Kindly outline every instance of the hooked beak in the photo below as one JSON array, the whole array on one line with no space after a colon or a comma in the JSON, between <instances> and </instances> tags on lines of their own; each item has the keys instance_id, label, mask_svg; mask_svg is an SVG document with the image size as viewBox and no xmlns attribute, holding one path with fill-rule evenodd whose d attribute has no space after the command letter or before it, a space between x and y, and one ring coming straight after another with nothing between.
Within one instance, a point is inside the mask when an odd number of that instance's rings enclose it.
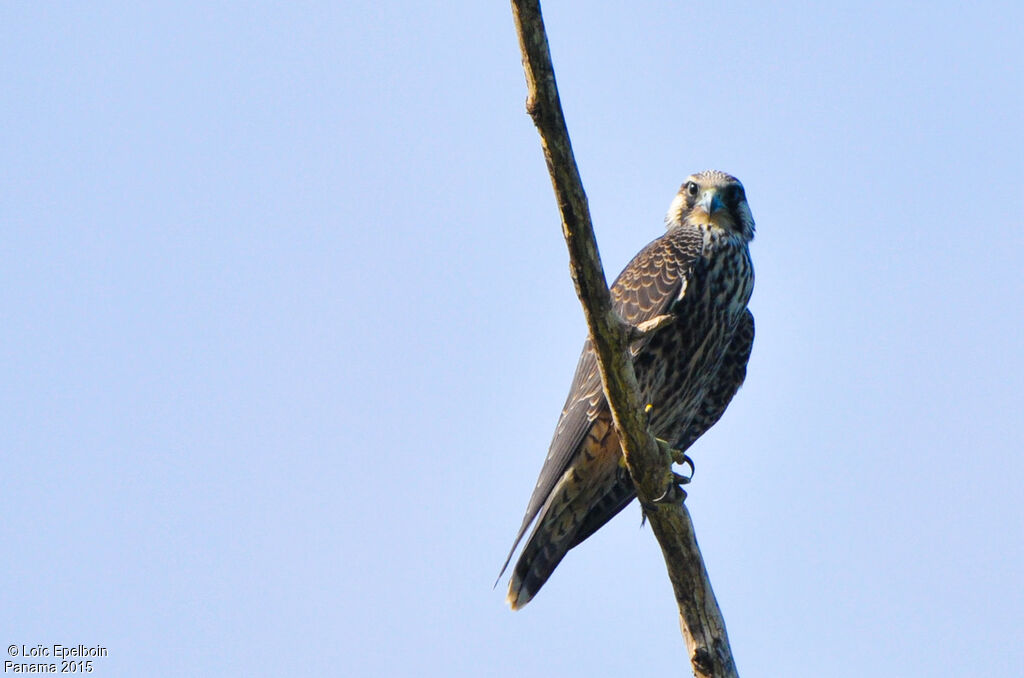
<instances>
[{"instance_id":1,"label":"hooked beak","mask_svg":"<svg viewBox=\"0 0 1024 678\"><path fill-rule=\"evenodd\" d=\"M697 205L699 207L709 216L719 209L725 206L715 189L711 189L704 192Z\"/></svg>"}]
</instances>

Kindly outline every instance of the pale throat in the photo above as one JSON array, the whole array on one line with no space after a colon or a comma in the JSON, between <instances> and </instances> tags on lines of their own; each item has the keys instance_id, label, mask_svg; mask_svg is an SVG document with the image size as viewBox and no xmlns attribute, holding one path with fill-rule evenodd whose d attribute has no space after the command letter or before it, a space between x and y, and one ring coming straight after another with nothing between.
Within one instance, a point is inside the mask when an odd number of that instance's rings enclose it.
<instances>
[{"instance_id":1,"label":"pale throat","mask_svg":"<svg viewBox=\"0 0 1024 678\"><path fill-rule=\"evenodd\" d=\"M701 228L703 230L711 230L732 231L737 230L735 222L731 214L728 210L717 210L712 216L700 209L694 209L686 217L683 223Z\"/></svg>"}]
</instances>

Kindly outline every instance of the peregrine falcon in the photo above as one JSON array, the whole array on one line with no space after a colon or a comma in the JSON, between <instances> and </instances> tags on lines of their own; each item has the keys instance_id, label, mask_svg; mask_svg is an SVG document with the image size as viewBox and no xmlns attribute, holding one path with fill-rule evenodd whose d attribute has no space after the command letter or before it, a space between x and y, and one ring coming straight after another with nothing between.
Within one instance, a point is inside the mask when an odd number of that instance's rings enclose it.
<instances>
[{"instance_id":1,"label":"peregrine falcon","mask_svg":"<svg viewBox=\"0 0 1024 678\"><path fill-rule=\"evenodd\" d=\"M631 344L631 351L641 395L649 406L649 424L654 435L682 453L718 420L744 380L754 335L753 317L747 306L755 281L748 246L754 235L754 223L742 185L735 177L713 169L687 177L666 213L666 233L639 251L610 288L614 308L625 322L634 326L668 314L670 321ZM631 502L636 492L622 456L590 339L585 343L569 393L522 525L502 570L503 574L531 522L537 521L512 573L507 599L513 610L531 601L567 552L587 538Z\"/></svg>"}]
</instances>

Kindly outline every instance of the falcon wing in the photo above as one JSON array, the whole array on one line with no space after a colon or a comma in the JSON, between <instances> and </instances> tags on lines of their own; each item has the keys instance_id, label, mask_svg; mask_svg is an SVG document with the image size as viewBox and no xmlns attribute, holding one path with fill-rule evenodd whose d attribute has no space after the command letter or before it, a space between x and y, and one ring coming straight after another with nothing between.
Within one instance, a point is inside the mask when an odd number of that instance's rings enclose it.
<instances>
[{"instance_id":1,"label":"falcon wing","mask_svg":"<svg viewBox=\"0 0 1024 678\"><path fill-rule=\"evenodd\" d=\"M719 369L717 378L703 398L699 412L679 440L674 443L675 448L684 452L704 433L720 419L731 400L745 380L747 364L750 356L754 337L754 318L749 308L741 318ZM636 497L635 488L626 469L620 468L621 481L615 483L584 518L570 548L582 542L629 504Z\"/></svg>"},{"instance_id":2,"label":"falcon wing","mask_svg":"<svg viewBox=\"0 0 1024 678\"><path fill-rule=\"evenodd\" d=\"M685 291L686 282L694 264L698 261L703 239L697 228L681 227L672 230L649 244L637 254L618 277L610 289L613 307L623 320L634 325L669 312ZM568 468L594 422L607 407L596 359L589 337L585 345L547 456L518 534L502 569L503 574L525 532L548 500L553 490ZM598 525L602 524L623 507L624 503L612 512L600 511L605 517ZM641 340L632 347L634 354L647 342Z\"/></svg>"}]
</instances>

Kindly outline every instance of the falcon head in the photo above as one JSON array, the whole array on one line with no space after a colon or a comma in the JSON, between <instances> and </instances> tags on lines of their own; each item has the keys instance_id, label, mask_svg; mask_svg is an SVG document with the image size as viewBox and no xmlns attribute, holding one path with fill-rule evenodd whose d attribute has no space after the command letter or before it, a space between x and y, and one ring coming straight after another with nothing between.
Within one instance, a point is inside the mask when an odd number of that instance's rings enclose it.
<instances>
[{"instance_id":1,"label":"falcon head","mask_svg":"<svg viewBox=\"0 0 1024 678\"><path fill-rule=\"evenodd\" d=\"M671 204L666 217L666 228L687 225L710 231L719 230L731 235L737 235L745 241L753 240L754 233L754 222L741 182L733 176L717 170L708 170L688 176Z\"/></svg>"}]
</instances>

